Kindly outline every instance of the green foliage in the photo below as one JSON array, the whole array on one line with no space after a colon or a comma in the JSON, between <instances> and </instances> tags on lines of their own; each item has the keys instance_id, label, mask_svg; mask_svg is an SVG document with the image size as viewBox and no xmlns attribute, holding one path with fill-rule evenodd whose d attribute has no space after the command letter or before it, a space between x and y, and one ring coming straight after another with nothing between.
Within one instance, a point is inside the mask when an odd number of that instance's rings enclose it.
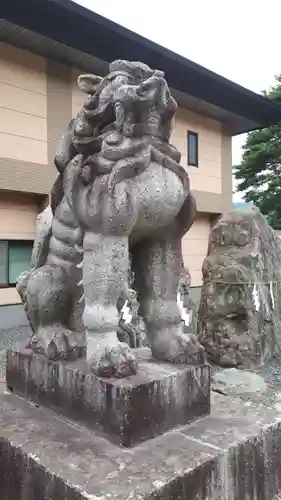
<instances>
[{"instance_id":1,"label":"green foliage","mask_svg":"<svg viewBox=\"0 0 281 500\"><path fill-rule=\"evenodd\" d=\"M263 129L251 132L247 136L240 165L234 166L234 175L238 182L237 191L245 191L245 201L254 203L267 218L270 225L276 229L281 229L281 123ZM264 96L281 104L281 75L276 77L276 85L267 91L263 91Z\"/></svg>"}]
</instances>

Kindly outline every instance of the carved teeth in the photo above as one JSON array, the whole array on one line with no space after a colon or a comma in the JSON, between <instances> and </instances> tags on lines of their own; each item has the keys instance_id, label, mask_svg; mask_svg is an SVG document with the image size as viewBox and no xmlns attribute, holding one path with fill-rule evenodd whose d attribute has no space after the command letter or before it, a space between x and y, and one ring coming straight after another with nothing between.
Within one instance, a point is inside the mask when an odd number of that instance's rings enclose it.
<instances>
[{"instance_id":1,"label":"carved teeth","mask_svg":"<svg viewBox=\"0 0 281 500\"><path fill-rule=\"evenodd\" d=\"M83 248L82 247L77 245L76 243L74 246L74 247L77 252L81 254L83 253Z\"/></svg>"},{"instance_id":2,"label":"carved teeth","mask_svg":"<svg viewBox=\"0 0 281 500\"><path fill-rule=\"evenodd\" d=\"M83 260L75 266L78 267L76 268L81 269L83 266Z\"/></svg>"},{"instance_id":3,"label":"carved teeth","mask_svg":"<svg viewBox=\"0 0 281 500\"><path fill-rule=\"evenodd\" d=\"M77 284L78 288L79 287L83 286L83 280L80 280Z\"/></svg>"},{"instance_id":4,"label":"carved teeth","mask_svg":"<svg viewBox=\"0 0 281 500\"><path fill-rule=\"evenodd\" d=\"M81 303L84 299L84 293L79 300L78 303Z\"/></svg>"}]
</instances>

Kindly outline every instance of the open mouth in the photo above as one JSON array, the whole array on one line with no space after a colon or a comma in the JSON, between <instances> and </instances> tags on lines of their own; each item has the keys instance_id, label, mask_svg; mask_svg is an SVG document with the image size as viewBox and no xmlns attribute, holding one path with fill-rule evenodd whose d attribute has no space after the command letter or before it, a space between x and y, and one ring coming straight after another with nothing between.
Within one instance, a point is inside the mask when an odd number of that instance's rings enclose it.
<instances>
[{"instance_id":1,"label":"open mouth","mask_svg":"<svg viewBox=\"0 0 281 500\"><path fill-rule=\"evenodd\" d=\"M107 118L104 118L95 128L93 132L93 136L95 137L99 137L101 135L105 134L109 129L113 127L113 125L115 122L115 117L112 113L112 116Z\"/></svg>"},{"instance_id":2,"label":"open mouth","mask_svg":"<svg viewBox=\"0 0 281 500\"><path fill-rule=\"evenodd\" d=\"M95 113L91 112L87 112L87 117L91 125L92 133L87 135L81 135L73 137L73 143L77 151L88 154L94 153L100 150L104 134L110 130L114 129L114 124L116 119L115 116L114 109L111 103L108 103L107 105L95 110Z\"/></svg>"},{"instance_id":3,"label":"open mouth","mask_svg":"<svg viewBox=\"0 0 281 500\"><path fill-rule=\"evenodd\" d=\"M114 123L116 119L113 106L111 102L107 102L109 103L99 105L95 110L85 110L85 114L91 124L93 128L93 137L98 137L107 131L105 130Z\"/></svg>"}]
</instances>

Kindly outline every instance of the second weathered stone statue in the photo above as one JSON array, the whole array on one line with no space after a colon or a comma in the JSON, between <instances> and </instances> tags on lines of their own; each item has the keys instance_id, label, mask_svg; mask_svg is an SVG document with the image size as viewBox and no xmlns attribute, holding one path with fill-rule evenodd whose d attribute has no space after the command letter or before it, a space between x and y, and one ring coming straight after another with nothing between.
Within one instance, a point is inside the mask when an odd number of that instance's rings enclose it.
<instances>
[{"instance_id":1,"label":"second weathered stone statue","mask_svg":"<svg viewBox=\"0 0 281 500\"><path fill-rule=\"evenodd\" d=\"M71 122L61 141L55 160L59 175L52 192L51 204L53 215L51 224L37 241L30 270L20 277L18 285L34 334L30 342L31 348L51 359L69 359L81 356L87 346L87 359L93 371L100 376L127 376L137 372L136 358L128 345L119 341L117 335L119 320L117 304L127 287L127 273L129 266L129 252L132 257L132 269L135 275L134 283L152 354L156 359L193 364L197 364L203 351L195 335L183 335L180 312L177 303L177 291L182 265L181 240L192 224L197 207L190 191L188 175L180 164L180 154L169 142L176 105L161 71L156 71L138 62L116 61L110 65L110 73L104 78L83 74L78 80L78 85L88 96L80 113Z\"/></svg>"},{"instance_id":2,"label":"second weathered stone statue","mask_svg":"<svg viewBox=\"0 0 281 500\"><path fill-rule=\"evenodd\" d=\"M254 368L263 365L265 361L276 355L280 356L281 350L281 250L280 240L274 231L268 224L264 216L255 207L241 210L236 209L223 216L213 228L210 236L208 254L203 265L203 283L199 313L199 321L198 328L199 338L206 350L209 360L218 365L226 367L233 367Z\"/></svg>"}]
</instances>

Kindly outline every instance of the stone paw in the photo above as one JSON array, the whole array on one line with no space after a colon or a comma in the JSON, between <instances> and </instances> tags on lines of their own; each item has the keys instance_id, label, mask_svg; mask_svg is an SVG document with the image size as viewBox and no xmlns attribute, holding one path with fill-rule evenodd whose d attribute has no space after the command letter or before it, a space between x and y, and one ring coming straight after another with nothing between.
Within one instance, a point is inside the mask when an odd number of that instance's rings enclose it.
<instances>
[{"instance_id":1,"label":"stone paw","mask_svg":"<svg viewBox=\"0 0 281 500\"><path fill-rule=\"evenodd\" d=\"M135 357L127 343L119 342L112 346L106 346L97 348L95 353L89 360L88 362L92 371L98 376L103 377L111 377L120 378L129 376L137 373L137 362Z\"/></svg>"},{"instance_id":2,"label":"stone paw","mask_svg":"<svg viewBox=\"0 0 281 500\"><path fill-rule=\"evenodd\" d=\"M66 360L76 360L83 354L85 354L85 341L82 334L77 333L60 326L56 326L54 327L41 327L35 335L30 340L27 347L32 349L35 352L43 355L52 360L57 360L61 359Z\"/></svg>"},{"instance_id":3,"label":"stone paw","mask_svg":"<svg viewBox=\"0 0 281 500\"><path fill-rule=\"evenodd\" d=\"M151 343L152 355L156 359L167 361L176 364L190 364L194 365L206 363L205 349L199 342L195 334L183 334L181 329L173 332L173 328L165 332L159 332L153 339Z\"/></svg>"}]
</instances>

